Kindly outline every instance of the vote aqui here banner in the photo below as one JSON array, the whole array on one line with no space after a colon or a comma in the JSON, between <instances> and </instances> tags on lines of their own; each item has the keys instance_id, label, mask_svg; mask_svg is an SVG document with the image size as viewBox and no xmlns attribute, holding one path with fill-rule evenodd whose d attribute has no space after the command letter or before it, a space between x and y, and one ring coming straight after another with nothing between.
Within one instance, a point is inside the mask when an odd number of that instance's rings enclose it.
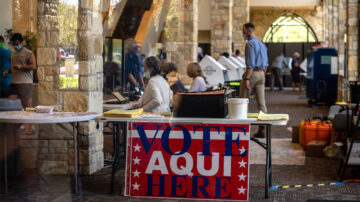
<instances>
[{"instance_id":1,"label":"vote aqui here banner","mask_svg":"<svg viewBox=\"0 0 360 202\"><path fill-rule=\"evenodd\" d=\"M190 124L132 122L128 124L125 193L126 196L146 197L211 199L219 200L248 200L249 184L249 157L250 125L246 124Z\"/></svg>"}]
</instances>

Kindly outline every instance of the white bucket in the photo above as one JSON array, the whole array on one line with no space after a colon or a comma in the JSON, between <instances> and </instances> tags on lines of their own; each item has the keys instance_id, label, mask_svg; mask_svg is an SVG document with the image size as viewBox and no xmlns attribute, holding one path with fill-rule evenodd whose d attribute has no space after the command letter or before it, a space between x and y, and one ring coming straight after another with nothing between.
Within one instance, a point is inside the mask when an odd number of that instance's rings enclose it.
<instances>
[{"instance_id":1,"label":"white bucket","mask_svg":"<svg viewBox=\"0 0 360 202\"><path fill-rule=\"evenodd\" d=\"M232 119L247 119L247 115L248 107L249 100L246 98L231 98L227 100L228 106L229 118Z\"/></svg>"}]
</instances>

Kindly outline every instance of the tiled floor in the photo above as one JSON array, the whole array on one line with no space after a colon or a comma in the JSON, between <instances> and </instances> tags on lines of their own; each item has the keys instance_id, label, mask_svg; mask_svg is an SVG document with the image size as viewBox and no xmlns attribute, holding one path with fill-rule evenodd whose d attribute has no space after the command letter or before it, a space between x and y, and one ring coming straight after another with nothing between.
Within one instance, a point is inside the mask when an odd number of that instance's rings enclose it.
<instances>
[{"instance_id":1,"label":"tiled floor","mask_svg":"<svg viewBox=\"0 0 360 202\"><path fill-rule=\"evenodd\" d=\"M81 179L81 192L77 195L73 194L73 178L69 176L41 176L34 174L26 174L10 181L9 192L7 195L0 195L0 201L94 201L98 202L103 201L150 201L150 199L143 199L123 197L122 194L124 177L123 172L119 172L116 178L115 194L109 194L110 186L110 169L106 168L103 172L99 173L94 176L83 176ZM355 200L360 201L360 183L346 183L345 185L301 188L295 188L271 190L269 200L264 200L264 177L265 165L250 165L250 201L305 201L309 199L346 200ZM286 185L311 184L335 182L340 179L337 173L339 161L323 158L305 158L305 165L273 165L273 185ZM301 120L309 118L320 113L326 116L327 108L308 108L305 99L299 99L300 95L295 94L288 92L267 92L267 102L269 113L290 113L290 120L288 126L277 127L273 127L272 133L274 138L291 138L291 134L287 127L298 124ZM360 178L359 174L349 172L346 178ZM255 112L255 106L252 102L250 106L250 111ZM185 201L183 200L172 200L158 199L155 201Z\"/></svg>"}]
</instances>

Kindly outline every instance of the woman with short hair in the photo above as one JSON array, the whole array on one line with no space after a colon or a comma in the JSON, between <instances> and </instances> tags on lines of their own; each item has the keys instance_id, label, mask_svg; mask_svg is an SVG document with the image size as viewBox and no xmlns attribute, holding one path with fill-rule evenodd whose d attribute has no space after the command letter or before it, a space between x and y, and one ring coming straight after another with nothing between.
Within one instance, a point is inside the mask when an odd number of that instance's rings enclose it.
<instances>
[{"instance_id":1,"label":"woman with short hair","mask_svg":"<svg viewBox=\"0 0 360 202\"><path fill-rule=\"evenodd\" d=\"M198 63L190 63L187 67L187 75L192 78L193 78L193 81L189 90L189 92L201 92L206 91L206 77L204 76L200 66Z\"/></svg>"},{"instance_id":2,"label":"woman with short hair","mask_svg":"<svg viewBox=\"0 0 360 202\"><path fill-rule=\"evenodd\" d=\"M150 72L150 78L149 82L144 91L144 93L141 97L139 101L140 107L142 107L145 112L170 112L170 108L171 102L172 92L167 82L161 74L161 70L160 67L161 63L159 59L154 56L150 56L144 60L144 66L145 72Z\"/></svg>"}]
</instances>

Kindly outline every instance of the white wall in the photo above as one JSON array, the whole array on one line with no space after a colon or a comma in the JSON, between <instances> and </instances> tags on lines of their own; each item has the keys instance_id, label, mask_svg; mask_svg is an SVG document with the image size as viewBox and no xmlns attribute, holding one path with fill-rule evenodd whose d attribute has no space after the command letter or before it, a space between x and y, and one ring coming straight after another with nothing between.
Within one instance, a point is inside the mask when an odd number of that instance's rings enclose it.
<instances>
[{"instance_id":1,"label":"white wall","mask_svg":"<svg viewBox=\"0 0 360 202\"><path fill-rule=\"evenodd\" d=\"M199 12L198 21L198 30L211 30L210 21L210 14L211 4L211 0L199 0L198 3L198 14Z\"/></svg>"},{"instance_id":2,"label":"white wall","mask_svg":"<svg viewBox=\"0 0 360 202\"><path fill-rule=\"evenodd\" d=\"M8 28L12 28L12 0L0 0L1 1L0 6L0 15L1 13L0 22L0 35L4 36L5 28L10 29ZM6 43L7 45L7 42Z\"/></svg>"}]
</instances>

